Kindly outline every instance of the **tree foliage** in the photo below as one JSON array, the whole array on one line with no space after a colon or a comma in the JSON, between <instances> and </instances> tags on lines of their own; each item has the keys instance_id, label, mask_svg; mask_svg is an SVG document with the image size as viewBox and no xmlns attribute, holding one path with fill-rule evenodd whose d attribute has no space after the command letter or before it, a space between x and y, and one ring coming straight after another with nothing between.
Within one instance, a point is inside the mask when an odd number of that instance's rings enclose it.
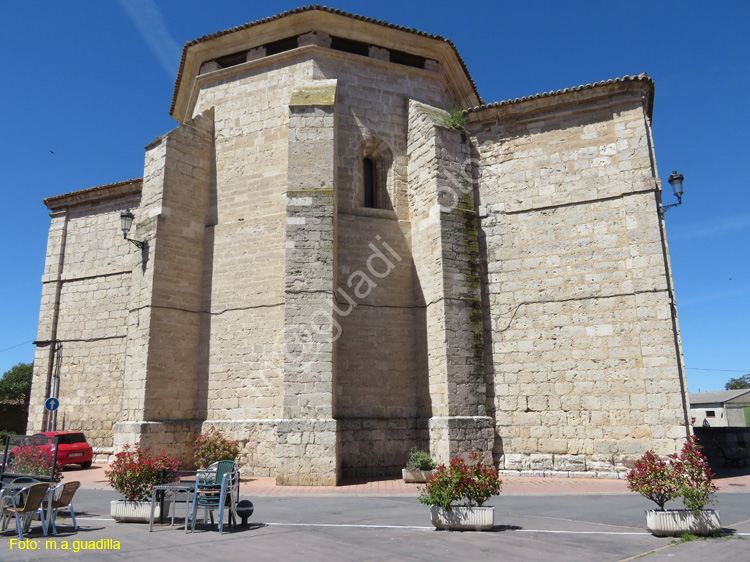
<instances>
[{"instance_id":1,"label":"tree foliage","mask_svg":"<svg viewBox=\"0 0 750 562\"><path fill-rule=\"evenodd\" d=\"M750 389L750 374L746 374L742 376L735 378L730 378L725 387L726 390Z\"/></svg>"},{"instance_id":2,"label":"tree foliage","mask_svg":"<svg viewBox=\"0 0 750 562\"><path fill-rule=\"evenodd\" d=\"M21 400L25 403L29 402L33 369L33 364L29 363L20 363L4 373L0 381L0 401L9 400Z\"/></svg>"}]
</instances>

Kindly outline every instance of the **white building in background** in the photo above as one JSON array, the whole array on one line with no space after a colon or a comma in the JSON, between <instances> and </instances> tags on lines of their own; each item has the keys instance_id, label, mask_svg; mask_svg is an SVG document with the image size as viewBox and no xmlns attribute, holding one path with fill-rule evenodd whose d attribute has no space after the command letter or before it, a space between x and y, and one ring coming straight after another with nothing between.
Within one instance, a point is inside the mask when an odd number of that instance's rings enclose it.
<instances>
[{"instance_id":1,"label":"white building in background","mask_svg":"<svg viewBox=\"0 0 750 562\"><path fill-rule=\"evenodd\" d=\"M712 392L696 393L689 394L690 410L693 426L724 427L750 427L750 389L741 389Z\"/></svg>"}]
</instances>

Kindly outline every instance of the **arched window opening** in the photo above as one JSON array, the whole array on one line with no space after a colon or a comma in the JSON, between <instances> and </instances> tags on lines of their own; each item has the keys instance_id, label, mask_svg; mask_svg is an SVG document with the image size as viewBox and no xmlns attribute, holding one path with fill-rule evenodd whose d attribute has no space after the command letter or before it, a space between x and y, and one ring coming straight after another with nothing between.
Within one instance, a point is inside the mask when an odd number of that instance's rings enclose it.
<instances>
[{"instance_id":1,"label":"arched window opening","mask_svg":"<svg viewBox=\"0 0 750 562\"><path fill-rule=\"evenodd\" d=\"M364 206L370 208L375 208L376 206L375 193L376 189L375 167L371 158L364 158L363 164L364 184Z\"/></svg>"},{"instance_id":2,"label":"arched window opening","mask_svg":"<svg viewBox=\"0 0 750 562\"><path fill-rule=\"evenodd\" d=\"M393 203L389 187L393 157L390 149L382 140L372 137L363 142L360 151L361 172L359 198L359 204L366 208L374 208L388 210L393 210Z\"/></svg>"}]
</instances>

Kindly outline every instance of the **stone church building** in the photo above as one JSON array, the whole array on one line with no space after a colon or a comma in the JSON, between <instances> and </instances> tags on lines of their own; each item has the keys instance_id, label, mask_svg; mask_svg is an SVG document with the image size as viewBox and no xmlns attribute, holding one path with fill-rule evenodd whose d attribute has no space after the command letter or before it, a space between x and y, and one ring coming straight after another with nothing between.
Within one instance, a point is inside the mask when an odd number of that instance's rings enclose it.
<instances>
[{"instance_id":1,"label":"stone church building","mask_svg":"<svg viewBox=\"0 0 750 562\"><path fill-rule=\"evenodd\" d=\"M473 450L502 470L614 473L648 449L673 453L688 433L685 381L651 129L654 83L645 73L486 105L454 45L442 37L322 7L311 6L196 39L184 46L170 112L179 125L146 146L143 177L45 198L51 217L37 340L59 342L36 348L30 431L49 426L44 398L58 394L57 429L83 429L101 459L131 443L190 457L196 434L212 426L240 442L243 475L275 476L279 484L330 485L344 477L392 475L404 465L411 446L426 448L439 462ZM122 239L121 215L136 217L127 236L141 247Z\"/></svg>"}]
</instances>

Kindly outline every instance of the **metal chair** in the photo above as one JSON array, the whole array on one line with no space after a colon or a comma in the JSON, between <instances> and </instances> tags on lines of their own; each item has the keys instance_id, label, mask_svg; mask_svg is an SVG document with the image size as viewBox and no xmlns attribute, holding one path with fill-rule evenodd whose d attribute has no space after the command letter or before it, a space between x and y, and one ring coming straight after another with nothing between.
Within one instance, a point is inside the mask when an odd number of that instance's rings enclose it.
<instances>
[{"instance_id":1,"label":"metal chair","mask_svg":"<svg viewBox=\"0 0 750 562\"><path fill-rule=\"evenodd\" d=\"M191 513L191 532L194 532L198 509L202 508L205 510L204 521L210 515L212 525L213 523L213 510L217 510L217 521L219 533L223 535L224 510L228 503L230 508L229 517L233 521L236 511L235 495L239 493L239 473L235 461L220 461L208 469L215 467L215 472L207 474L209 482L197 479L196 482Z\"/></svg>"},{"instance_id":2,"label":"metal chair","mask_svg":"<svg viewBox=\"0 0 750 562\"><path fill-rule=\"evenodd\" d=\"M13 494L4 498L2 516L2 530L6 530L8 520L11 514L15 515L16 523L16 529L20 539L23 539L24 528L27 532L30 526L31 518L34 514L39 513L42 526L43 535L47 537L44 513L40 508L45 497L49 491L49 486L45 483L36 483L20 489Z\"/></svg>"},{"instance_id":3,"label":"metal chair","mask_svg":"<svg viewBox=\"0 0 750 562\"><path fill-rule=\"evenodd\" d=\"M73 499L74 495L81 483L77 481L74 481L59 485L51 491L51 501L48 507L50 516L49 518L52 528L52 534L55 535L57 534L55 521L57 512L60 509L68 508L70 512L74 530L78 530L73 503ZM61 490L59 496L55 499L58 490Z\"/></svg>"}]
</instances>

